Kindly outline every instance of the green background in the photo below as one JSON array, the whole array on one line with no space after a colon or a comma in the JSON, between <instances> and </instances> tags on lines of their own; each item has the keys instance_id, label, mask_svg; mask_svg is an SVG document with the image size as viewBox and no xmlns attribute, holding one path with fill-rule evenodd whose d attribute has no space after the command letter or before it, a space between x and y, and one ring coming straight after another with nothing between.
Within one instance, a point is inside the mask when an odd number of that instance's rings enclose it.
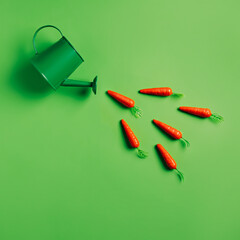
<instances>
[{"instance_id":1,"label":"green background","mask_svg":"<svg viewBox=\"0 0 240 240\"><path fill-rule=\"evenodd\" d=\"M132 239L144 240L167 239L240 239L239 183L239 98L240 14L240 2L236 0L208 0L194 1L190 0L122 1L62 1L45 1L1 1L0 72L1 85L0 92L1 111L0 140L0 236L1 240L94 239ZM57 25L86 61L72 74L71 78L92 80L96 74L100 77L97 96L84 89L62 88L55 92L41 82L30 68L28 60L33 56L32 37L35 30L45 24ZM149 151L149 158L144 160L137 158L135 150L127 148L119 122L123 117L138 136L142 150ZM133 98L144 111L143 119L135 119L129 111L113 101L106 93L109 88ZM225 120L222 124L213 123L210 119L202 119L179 112L177 108L181 105L207 107L224 116ZM180 129L192 145L189 149L184 149L180 142L171 140L151 123L153 117ZM181 183L174 172L165 168L153 146L160 142L178 163L178 168L185 174L185 182ZM140 88L170 86L176 92L186 93L183 99L161 98L137 94ZM40 51L59 39L59 33L50 29L40 32L37 42Z\"/></svg>"}]
</instances>

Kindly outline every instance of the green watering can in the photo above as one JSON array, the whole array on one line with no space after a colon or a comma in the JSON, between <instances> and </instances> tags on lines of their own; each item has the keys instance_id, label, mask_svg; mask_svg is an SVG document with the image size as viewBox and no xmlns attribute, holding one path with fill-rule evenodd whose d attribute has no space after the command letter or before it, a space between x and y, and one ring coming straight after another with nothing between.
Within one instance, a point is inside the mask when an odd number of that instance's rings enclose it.
<instances>
[{"instance_id":1,"label":"green watering can","mask_svg":"<svg viewBox=\"0 0 240 240\"><path fill-rule=\"evenodd\" d=\"M33 45L35 52L35 56L30 60L33 65L40 73L50 85L52 88L56 89L61 86L86 87L91 87L94 93L96 94L97 84L97 75L92 82L84 81L68 79L68 78L77 68L84 60L62 33L57 27L50 25L46 25L39 28L35 33L33 37ZM55 43L42 52L40 53L38 52L35 44L35 40L38 32L44 28L48 28L49 27L54 28L61 34L61 38Z\"/></svg>"}]
</instances>

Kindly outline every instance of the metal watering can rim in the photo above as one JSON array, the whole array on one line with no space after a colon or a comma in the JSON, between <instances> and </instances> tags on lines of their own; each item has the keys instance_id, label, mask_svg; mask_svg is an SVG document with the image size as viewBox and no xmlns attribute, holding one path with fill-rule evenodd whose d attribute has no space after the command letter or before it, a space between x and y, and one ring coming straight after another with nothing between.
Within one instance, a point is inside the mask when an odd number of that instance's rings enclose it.
<instances>
[{"instance_id":1,"label":"metal watering can rim","mask_svg":"<svg viewBox=\"0 0 240 240\"><path fill-rule=\"evenodd\" d=\"M32 42L33 40L33 47L35 51L35 55L37 55L39 53L36 47L36 43L35 42L38 32L44 28L46 28L51 27L55 29L61 34L62 38L64 38L67 42L73 49L76 52L83 62L84 62L84 60L81 56L73 46L68 40L62 33L60 29L55 26L51 25L45 25L37 29L35 33L34 34Z\"/></svg>"}]
</instances>

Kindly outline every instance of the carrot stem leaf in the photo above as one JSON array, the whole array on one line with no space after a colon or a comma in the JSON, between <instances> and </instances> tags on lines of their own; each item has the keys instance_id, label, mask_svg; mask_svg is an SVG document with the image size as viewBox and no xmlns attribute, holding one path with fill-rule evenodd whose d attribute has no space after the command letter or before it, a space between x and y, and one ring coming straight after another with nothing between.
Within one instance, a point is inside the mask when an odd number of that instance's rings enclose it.
<instances>
[{"instance_id":1,"label":"carrot stem leaf","mask_svg":"<svg viewBox=\"0 0 240 240\"><path fill-rule=\"evenodd\" d=\"M184 181L184 176L182 172L181 172L177 169L174 170L177 172L177 173L181 181Z\"/></svg>"},{"instance_id":2,"label":"carrot stem leaf","mask_svg":"<svg viewBox=\"0 0 240 240\"><path fill-rule=\"evenodd\" d=\"M142 116L142 111L139 107L135 106L131 108L130 109L132 114L137 118L141 118Z\"/></svg>"},{"instance_id":3,"label":"carrot stem leaf","mask_svg":"<svg viewBox=\"0 0 240 240\"><path fill-rule=\"evenodd\" d=\"M224 121L224 118L218 114L214 113L210 116L211 119L217 122L221 122Z\"/></svg>"},{"instance_id":4,"label":"carrot stem leaf","mask_svg":"<svg viewBox=\"0 0 240 240\"><path fill-rule=\"evenodd\" d=\"M139 158L146 158L148 155L148 153L138 148L137 149L137 154Z\"/></svg>"},{"instance_id":5,"label":"carrot stem leaf","mask_svg":"<svg viewBox=\"0 0 240 240\"><path fill-rule=\"evenodd\" d=\"M183 97L184 95L185 94L177 93L173 93L172 96L177 97Z\"/></svg>"},{"instance_id":6,"label":"carrot stem leaf","mask_svg":"<svg viewBox=\"0 0 240 240\"><path fill-rule=\"evenodd\" d=\"M190 147L190 145L189 141L184 138L179 139L183 142L185 142L183 143L187 146L185 147Z\"/></svg>"}]
</instances>

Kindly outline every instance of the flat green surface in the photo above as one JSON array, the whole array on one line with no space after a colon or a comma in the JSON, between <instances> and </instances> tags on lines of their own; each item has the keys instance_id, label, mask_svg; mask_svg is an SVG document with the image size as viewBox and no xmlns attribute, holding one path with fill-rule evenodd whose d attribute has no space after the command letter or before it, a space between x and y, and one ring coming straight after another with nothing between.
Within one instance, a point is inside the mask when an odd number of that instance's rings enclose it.
<instances>
[{"instance_id":1,"label":"flat green surface","mask_svg":"<svg viewBox=\"0 0 240 240\"><path fill-rule=\"evenodd\" d=\"M236 0L210 0L194 1L190 0L122 1L62 1L45 1L1 1L1 19L0 96L1 103L0 148L0 240L7 240L136 240L182 239L187 240L240 240L239 179L240 164L239 157L239 129L240 27L240 2ZM97 95L82 89L62 88L55 92L46 86L28 66L28 61L34 53L31 40L35 29L46 24L57 25L80 53L85 61L70 77L82 80L90 80L99 75L99 86ZM149 151L149 158L144 160L137 158L135 151L126 147L119 122L123 117L135 132L143 150ZM114 90L133 98L144 111L143 119L134 119L129 111L123 108L105 94L108 89ZM224 116L225 122L217 125L208 119L200 119L175 110L181 105L207 107ZM180 143L170 139L150 123L154 117L179 129L192 144L189 150L184 149ZM165 169L154 148L156 143L161 143L177 161L178 167L185 175L185 183L180 183L175 173ZM187 95L182 99L153 97L137 94L140 88L167 86ZM39 34L37 45L41 51L59 38L58 33L50 29Z\"/></svg>"}]
</instances>

